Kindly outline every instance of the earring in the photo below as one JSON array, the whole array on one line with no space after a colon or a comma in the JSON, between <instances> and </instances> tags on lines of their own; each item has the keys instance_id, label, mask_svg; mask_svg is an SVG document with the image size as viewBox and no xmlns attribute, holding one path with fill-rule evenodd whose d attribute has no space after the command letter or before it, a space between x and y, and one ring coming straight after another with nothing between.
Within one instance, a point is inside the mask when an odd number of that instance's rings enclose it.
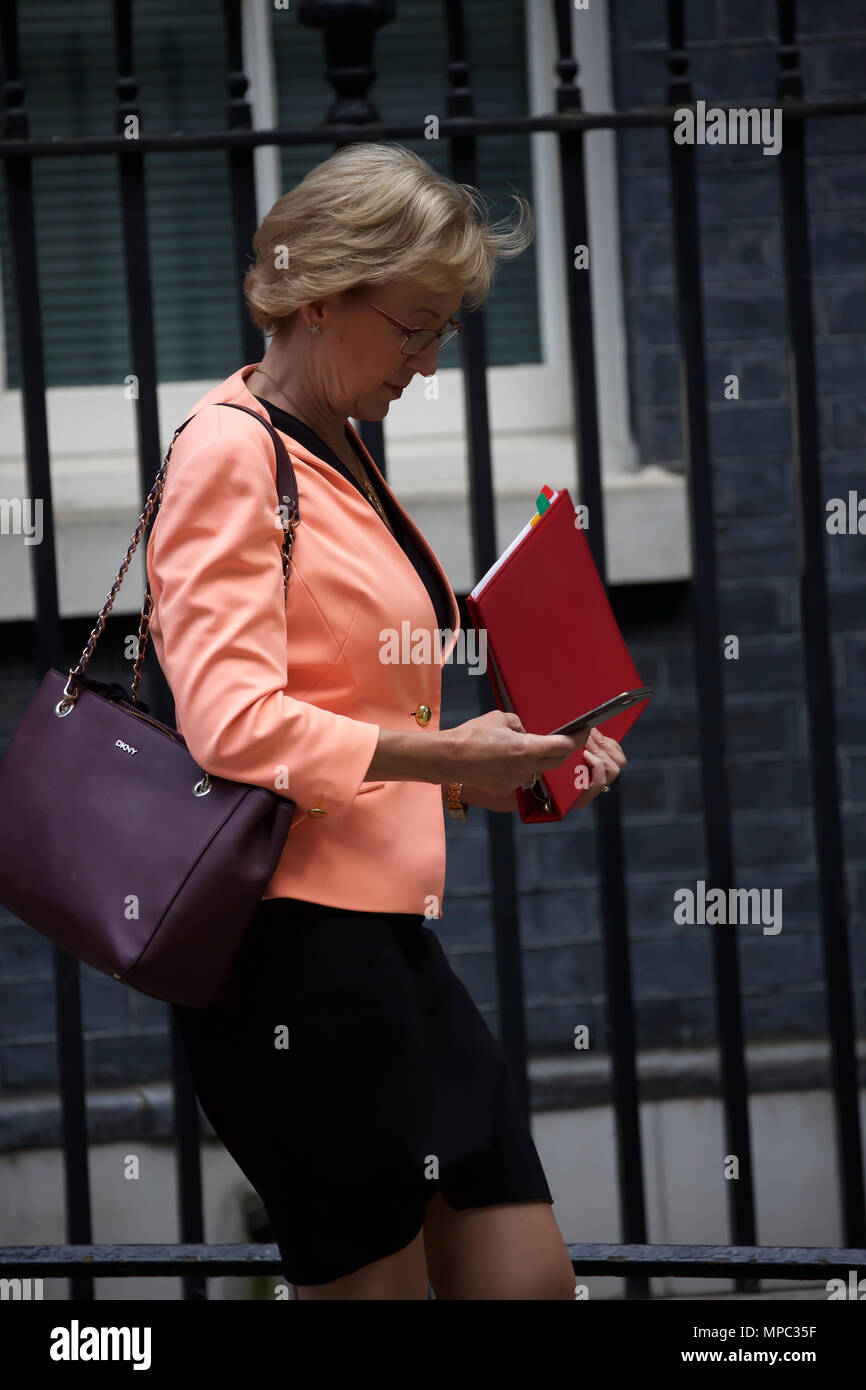
<instances>
[{"instance_id":1,"label":"earring","mask_svg":"<svg viewBox=\"0 0 866 1390\"><path fill-rule=\"evenodd\" d=\"M309 326L308 330L310 334L315 334L319 333L320 329L320 325L314 321Z\"/></svg>"}]
</instances>

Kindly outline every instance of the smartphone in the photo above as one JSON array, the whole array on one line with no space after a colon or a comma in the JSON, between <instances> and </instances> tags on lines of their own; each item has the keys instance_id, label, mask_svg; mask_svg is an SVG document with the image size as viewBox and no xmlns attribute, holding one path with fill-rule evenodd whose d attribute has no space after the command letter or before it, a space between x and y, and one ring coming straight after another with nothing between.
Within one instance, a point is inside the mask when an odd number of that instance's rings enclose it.
<instances>
[{"instance_id":1,"label":"smartphone","mask_svg":"<svg viewBox=\"0 0 866 1390\"><path fill-rule=\"evenodd\" d=\"M551 734L572 734L586 726L595 725L638 702L649 698L654 692L654 687L645 687L625 692L590 710L579 717L552 731Z\"/></svg>"}]
</instances>

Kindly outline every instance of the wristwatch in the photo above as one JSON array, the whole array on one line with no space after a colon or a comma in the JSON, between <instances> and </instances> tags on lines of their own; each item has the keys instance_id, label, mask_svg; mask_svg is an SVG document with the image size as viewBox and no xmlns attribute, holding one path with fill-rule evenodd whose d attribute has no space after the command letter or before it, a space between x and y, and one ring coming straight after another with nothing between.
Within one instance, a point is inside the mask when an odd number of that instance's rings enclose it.
<instances>
[{"instance_id":1,"label":"wristwatch","mask_svg":"<svg viewBox=\"0 0 866 1390\"><path fill-rule=\"evenodd\" d=\"M445 803L449 816L456 820L467 820L468 804L463 801L461 796L463 784L459 782L446 785Z\"/></svg>"}]
</instances>

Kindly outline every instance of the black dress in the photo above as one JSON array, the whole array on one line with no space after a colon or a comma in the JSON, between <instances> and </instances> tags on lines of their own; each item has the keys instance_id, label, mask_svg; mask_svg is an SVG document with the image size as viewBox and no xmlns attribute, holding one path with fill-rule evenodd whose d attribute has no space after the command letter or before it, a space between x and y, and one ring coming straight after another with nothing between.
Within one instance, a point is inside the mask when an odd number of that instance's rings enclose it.
<instances>
[{"instance_id":1,"label":"black dress","mask_svg":"<svg viewBox=\"0 0 866 1390\"><path fill-rule=\"evenodd\" d=\"M304 1285L328 1283L402 1249L421 1231L429 1198L438 1190L454 1209L553 1199L502 1048L449 963L437 936L421 915L345 910L286 897L262 900L239 951L223 997L208 1010L171 1005L202 1108L217 1134L264 1203L288 1282ZM396 534L429 590L441 628L447 626L448 600L387 497L379 496ZM346 465L302 422L260 397L275 424L360 487Z\"/></svg>"}]
</instances>

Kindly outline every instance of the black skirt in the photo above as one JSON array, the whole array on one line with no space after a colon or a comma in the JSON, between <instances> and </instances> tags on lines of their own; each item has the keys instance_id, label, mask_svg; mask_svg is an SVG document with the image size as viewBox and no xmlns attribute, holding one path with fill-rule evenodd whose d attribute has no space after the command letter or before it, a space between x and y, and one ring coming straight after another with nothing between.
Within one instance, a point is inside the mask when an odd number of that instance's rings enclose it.
<instances>
[{"instance_id":1,"label":"black skirt","mask_svg":"<svg viewBox=\"0 0 866 1390\"><path fill-rule=\"evenodd\" d=\"M553 1199L502 1048L447 960L436 933L417 915L334 910L320 905L278 898L261 901L221 999L207 1010L172 1005L200 1104L220 1139L262 1199L280 1252L286 1279L296 1285L328 1283L402 1249L420 1233L429 1199L438 1189L454 1209Z\"/></svg>"}]
</instances>

